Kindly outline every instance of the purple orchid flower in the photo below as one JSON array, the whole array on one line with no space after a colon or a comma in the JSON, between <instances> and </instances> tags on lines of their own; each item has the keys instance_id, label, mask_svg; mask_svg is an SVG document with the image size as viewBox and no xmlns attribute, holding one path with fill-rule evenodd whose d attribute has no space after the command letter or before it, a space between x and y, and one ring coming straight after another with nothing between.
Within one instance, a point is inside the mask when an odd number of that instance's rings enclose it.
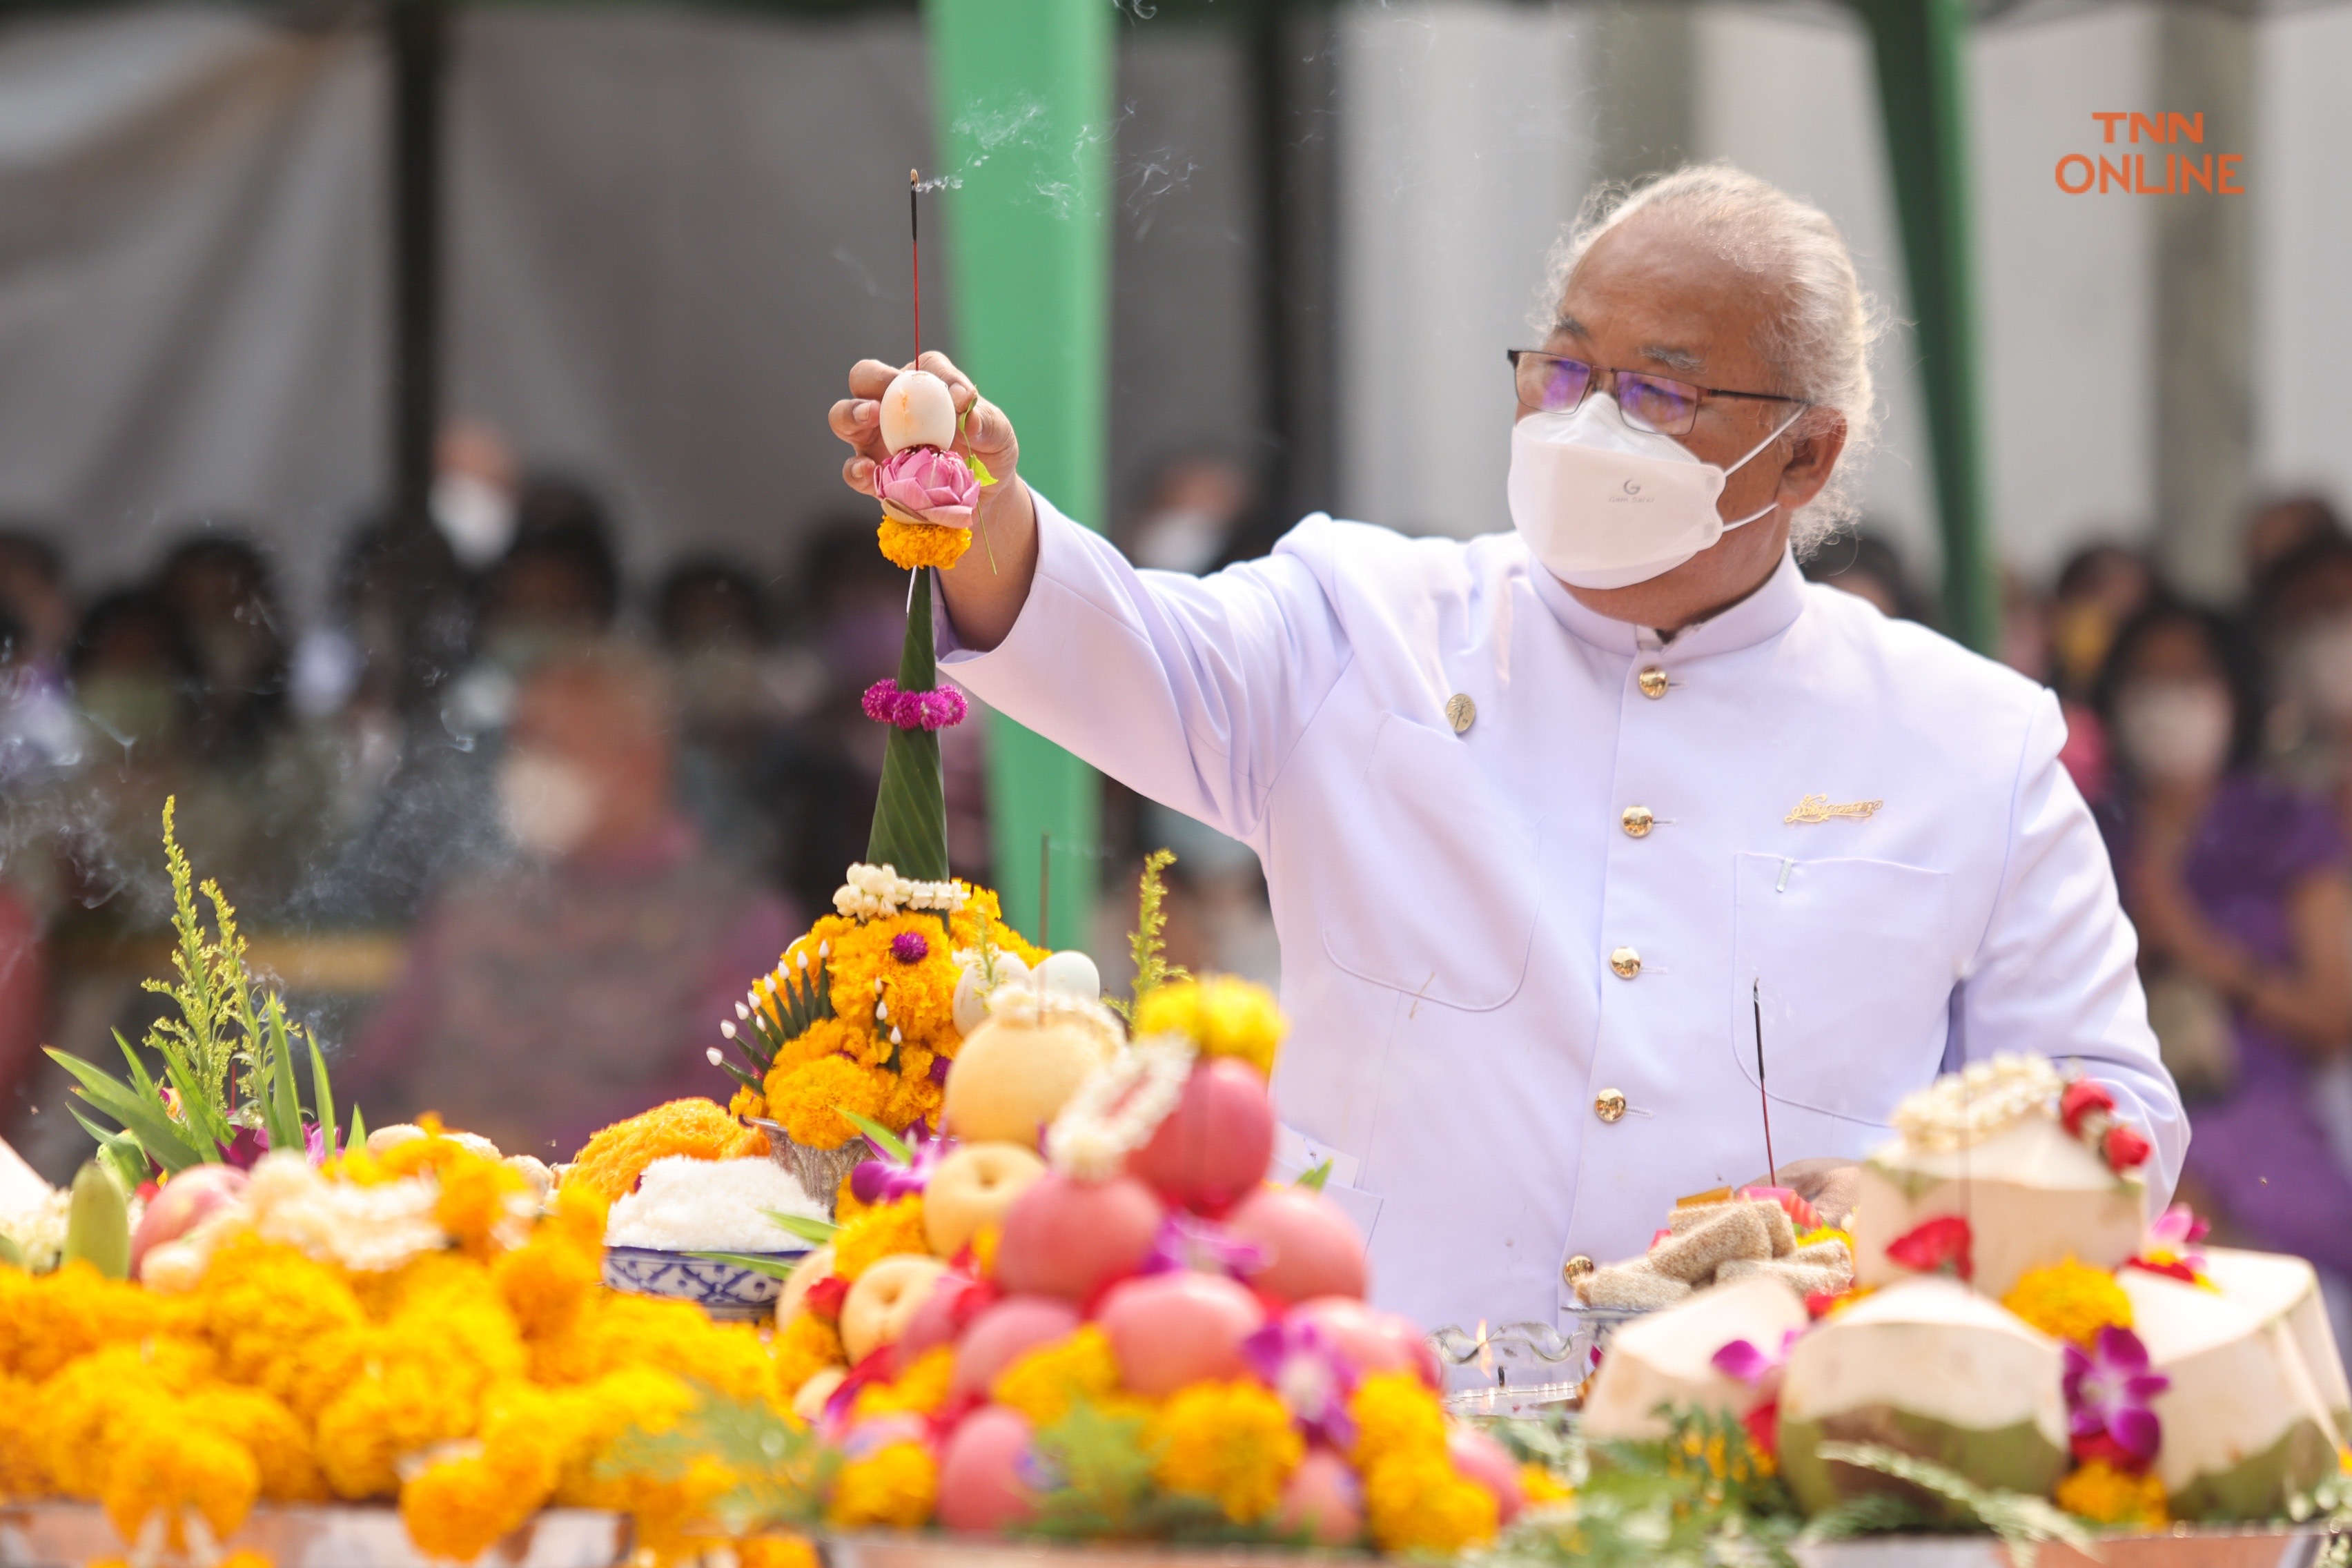
<instances>
[{"instance_id":1,"label":"purple orchid flower","mask_svg":"<svg viewBox=\"0 0 2352 1568\"><path fill-rule=\"evenodd\" d=\"M2161 1444L2161 1424L2147 1402L2169 1387L2169 1376L2150 1370L2146 1345L2129 1330L2109 1325L2101 1327L2090 1352L2070 1342L2064 1345L2063 1394L2070 1411L2070 1430L2076 1439L2105 1436L2143 1464L2155 1457Z\"/></svg>"},{"instance_id":2,"label":"purple orchid flower","mask_svg":"<svg viewBox=\"0 0 2352 1568\"><path fill-rule=\"evenodd\" d=\"M1315 1322L1276 1318L1244 1340L1241 1351L1247 1367L1281 1398L1302 1430L1344 1451L1353 1445L1355 1430L1348 1404L1357 1384L1357 1373L1336 1340Z\"/></svg>"},{"instance_id":3,"label":"purple orchid flower","mask_svg":"<svg viewBox=\"0 0 2352 1568\"><path fill-rule=\"evenodd\" d=\"M1802 1330L1790 1329L1783 1336L1776 1351L1768 1352L1745 1338L1732 1340L1717 1350L1710 1360L1717 1369L1752 1386L1758 1386L1784 1364L1793 1345L1802 1333Z\"/></svg>"},{"instance_id":4,"label":"purple orchid flower","mask_svg":"<svg viewBox=\"0 0 2352 1568\"><path fill-rule=\"evenodd\" d=\"M876 1157L858 1163L851 1173L851 1193L860 1203L869 1205L892 1202L925 1192L931 1173L945 1152L943 1140L929 1134L924 1123L919 1122L908 1130L908 1162L901 1163L876 1149Z\"/></svg>"},{"instance_id":5,"label":"purple orchid flower","mask_svg":"<svg viewBox=\"0 0 2352 1568\"><path fill-rule=\"evenodd\" d=\"M1145 1275L1188 1269L1240 1279L1265 1268L1268 1260L1265 1248L1237 1237L1213 1222L1181 1214L1171 1214L1162 1223L1139 1270Z\"/></svg>"},{"instance_id":6,"label":"purple orchid flower","mask_svg":"<svg viewBox=\"0 0 2352 1568\"><path fill-rule=\"evenodd\" d=\"M249 1171L272 1146L267 1131L261 1129L239 1127L223 1152L223 1163L236 1169ZM306 1161L313 1169L322 1166L329 1155L326 1131L315 1121L305 1121L304 1126Z\"/></svg>"}]
</instances>

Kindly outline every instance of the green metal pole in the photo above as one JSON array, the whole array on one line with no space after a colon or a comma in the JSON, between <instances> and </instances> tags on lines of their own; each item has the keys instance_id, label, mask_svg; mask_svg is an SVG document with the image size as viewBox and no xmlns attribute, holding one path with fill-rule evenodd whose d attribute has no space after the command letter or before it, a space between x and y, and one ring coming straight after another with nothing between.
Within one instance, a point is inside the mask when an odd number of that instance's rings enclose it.
<instances>
[{"instance_id":1,"label":"green metal pole","mask_svg":"<svg viewBox=\"0 0 2352 1568\"><path fill-rule=\"evenodd\" d=\"M1945 621L1950 635L1981 652L1993 652L2000 634L1999 584L1987 514L1979 411L1979 351L1971 256L1964 70L1968 0L1856 0L1874 37L1884 123L1903 237L1926 395L1943 548Z\"/></svg>"},{"instance_id":2,"label":"green metal pole","mask_svg":"<svg viewBox=\"0 0 2352 1568\"><path fill-rule=\"evenodd\" d=\"M958 363L1013 421L1021 437L1023 478L1072 517L1099 527L1105 499L1108 325L1109 193L1114 86L1114 7L1101 0L925 0L943 170L961 182L947 194L948 239ZM990 778L993 872L1009 921L1047 945L1083 946L1090 936L1097 872L1099 786L1092 769L1033 732L999 716L992 720ZM1051 863L1050 933L1039 929L1041 865Z\"/></svg>"}]
</instances>

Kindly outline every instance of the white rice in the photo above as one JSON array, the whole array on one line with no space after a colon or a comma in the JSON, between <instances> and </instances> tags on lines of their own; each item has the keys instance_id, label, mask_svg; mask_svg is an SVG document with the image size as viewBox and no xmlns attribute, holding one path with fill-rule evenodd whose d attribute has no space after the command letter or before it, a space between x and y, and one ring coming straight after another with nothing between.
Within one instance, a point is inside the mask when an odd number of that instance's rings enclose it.
<instances>
[{"instance_id":1,"label":"white rice","mask_svg":"<svg viewBox=\"0 0 2352 1568\"><path fill-rule=\"evenodd\" d=\"M646 1169L636 1190L621 1197L609 1211L605 1245L682 1251L779 1252L803 1250L808 1245L766 1218L765 1210L820 1220L826 1217L791 1173L766 1157L713 1161L676 1154L655 1161Z\"/></svg>"}]
</instances>

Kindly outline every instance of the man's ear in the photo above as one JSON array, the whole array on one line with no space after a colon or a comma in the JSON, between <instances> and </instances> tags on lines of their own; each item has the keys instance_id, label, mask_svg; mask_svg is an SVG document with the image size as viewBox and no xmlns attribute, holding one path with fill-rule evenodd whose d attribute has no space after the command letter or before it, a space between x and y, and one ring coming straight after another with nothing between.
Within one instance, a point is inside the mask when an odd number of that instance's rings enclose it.
<instances>
[{"instance_id":1,"label":"man's ear","mask_svg":"<svg viewBox=\"0 0 2352 1568\"><path fill-rule=\"evenodd\" d=\"M1781 473L1777 499L1792 511L1811 501L1828 482L1845 443L1849 426L1843 415L1834 409L1816 408L1802 416L1789 436L1790 456Z\"/></svg>"}]
</instances>

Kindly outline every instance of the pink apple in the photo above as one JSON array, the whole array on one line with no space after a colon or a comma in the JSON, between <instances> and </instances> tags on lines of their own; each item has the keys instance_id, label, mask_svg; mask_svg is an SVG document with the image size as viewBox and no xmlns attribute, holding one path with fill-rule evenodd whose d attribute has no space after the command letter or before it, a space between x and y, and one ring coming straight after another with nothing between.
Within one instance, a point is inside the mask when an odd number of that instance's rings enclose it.
<instances>
[{"instance_id":1,"label":"pink apple","mask_svg":"<svg viewBox=\"0 0 2352 1568\"><path fill-rule=\"evenodd\" d=\"M1262 1187L1244 1197L1225 1219L1226 1227L1238 1238L1256 1243L1266 1252L1267 1263L1249 1279L1255 1288L1286 1303L1328 1296L1361 1299L1369 1288L1363 1240L1339 1205L1319 1194L1295 1185Z\"/></svg>"},{"instance_id":2,"label":"pink apple","mask_svg":"<svg viewBox=\"0 0 2352 1568\"><path fill-rule=\"evenodd\" d=\"M1458 1473L1486 1488L1496 1500L1499 1524L1507 1525L1527 1504L1517 1462L1500 1442L1483 1431L1457 1425L1449 1429L1447 1446L1450 1458Z\"/></svg>"},{"instance_id":3,"label":"pink apple","mask_svg":"<svg viewBox=\"0 0 2352 1568\"><path fill-rule=\"evenodd\" d=\"M1273 1149L1276 1121L1265 1080L1250 1065L1234 1058L1215 1058L1195 1066L1174 1109L1162 1120L1150 1140L1128 1157L1129 1173L1149 1183L1169 1204L1215 1216L1262 1183Z\"/></svg>"},{"instance_id":4,"label":"pink apple","mask_svg":"<svg viewBox=\"0 0 2352 1568\"><path fill-rule=\"evenodd\" d=\"M1078 1328L1082 1321L1076 1309L1063 1300L1045 1297L1014 1295L994 1304L971 1322L958 1343L950 1394L985 1397L995 1378L1014 1361L1031 1350L1066 1337Z\"/></svg>"},{"instance_id":5,"label":"pink apple","mask_svg":"<svg viewBox=\"0 0 2352 1568\"><path fill-rule=\"evenodd\" d=\"M1293 1307L1286 1320L1315 1323L1334 1341L1360 1374L1396 1370L1411 1370L1434 1387L1440 1381L1437 1361L1416 1327L1402 1317L1376 1310L1357 1300L1337 1296L1318 1298Z\"/></svg>"},{"instance_id":6,"label":"pink apple","mask_svg":"<svg viewBox=\"0 0 2352 1568\"><path fill-rule=\"evenodd\" d=\"M131 1242L129 1267L131 1276L136 1279L146 1253L157 1245L180 1238L220 1207L241 1199L247 1184L246 1173L223 1164L208 1163L192 1167L165 1181L154 1200L147 1205Z\"/></svg>"},{"instance_id":7,"label":"pink apple","mask_svg":"<svg viewBox=\"0 0 2352 1568\"><path fill-rule=\"evenodd\" d=\"M996 1279L1008 1293L1049 1295L1085 1303L1105 1284L1136 1271L1152 1247L1162 1218L1161 1206L1146 1185L1125 1176L1097 1184L1077 1182L1059 1173L1048 1173L1024 1191L1006 1213L995 1261Z\"/></svg>"},{"instance_id":8,"label":"pink apple","mask_svg":"<svg viewBox=\"0 0 2352 1568\"><path fill-rule=\"evenodd\" d=\"M1031 1455L1031 1426L1025 1418L1009 1408L991 1405L973 1412L959 1424L942 1449L938 1481L938 1518L950 1531L1001 1532L1033 1517L1037 1499L1022 1474Z\"/></svg>"},{"instance_id":9,"label":"pink apple","mask_svg":"<svg viewBox=\"0 0 2352 1568\"><path fill-rule=\"evenodd\" d=\"M1230 1279L1186 1269L1140 1277L1114 1285L1104 1299L1096 1319L1109 1340L1126 1388L1150 1397L1164 1397L1192 1383L1238 1378L1246 1372L1240 1342L1264 1324L1264 1310L1250 1290Z\"/></svg>"},{"instance_id":10,"label":"pink apple","mask_svg":"<svg viewBox=\"0 0 2352 1568\"><path fill-rule=\"evenodd\" d=\"M894 1353L895 1365L901 1373L919 1357L936 1347L952 1344L961 1330L993 1300L994 1290L964 1273L952 1270L941 1276L899 1332Z\"/></svg>"},{"instance_id":11,"label":"pink apple","mask_svg":"<svg viewBox=\"0 0 2352 1568\"><path fill-rule=\"evenodd\" d=\"M1339 1453L1319 1444L1308 1451L1286 1483L1275 1521L1277 1530L1287 1536L1307 1532L1317 1544L1335 1547L1351 1544L1360 1537L1363 1528L1361 1485L1354 1471Z\"/></svg>"}]
</instances>

